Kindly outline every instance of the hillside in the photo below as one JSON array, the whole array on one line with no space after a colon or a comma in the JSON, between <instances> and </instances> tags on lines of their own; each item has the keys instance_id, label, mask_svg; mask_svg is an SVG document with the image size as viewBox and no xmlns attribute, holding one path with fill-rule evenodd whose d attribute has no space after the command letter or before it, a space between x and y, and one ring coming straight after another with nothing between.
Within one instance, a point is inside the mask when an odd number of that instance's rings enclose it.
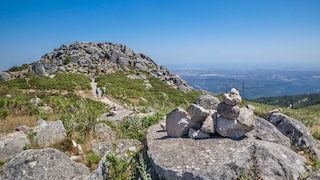
<instances>
[{"instance_id":1,"label":"hillside","mask_svg":"<svg viewBox=\"0 0 320 180\"><path fill-rule=\"evenodd\" d=\"M254 99L252 101L265 104L278 106L281 107L285 107L297 109L309 106L320 104L320 93L313 93L311 94L294 95L288 96L270 97L266 97Z\"/></svg>"},{"instance_id":2,"label":"hillside","mask_svg":"<svg viewBox=\"0 0 320 180\"><path fill-rule=\"evenodd\" d=\"M13 142L22 154L31 155L36 159L42 154L49 154L44 157L55 157L63 159L63 163L81 169L84 174L78 172L74 177L86 179L90 172L90 179L99 179L100 175L112 179L150 179L151 174L155 180L156 173L147 155L147 131L150 126L160 132L158 123L169 113L177 107L186 108L204 93L192 89L183 79L172 73L166 68L158 65L150 58L145 55L137 53L125 46L109 43L76 43L69 45L63 45L52 52L45 54L39 61L14 67L0 74L0 171L13 178L13 173L18 175L14 178L19 178L19 173L8 171L13 163L10 159L15 159L13 155L9 157L8 152L14 152L4 145ZM298 109L283 109L282 113L303 122L318 139L320 130L318 106L312 106ZM264 119L268 112L280 106L268 105L250 101L242 101L239 106L253 105L255 107L254 114ZM48 141L53 137L58 137L59 132L64 132L63 138L50 144L42 143L46 131L51 133ZM95 87L100 87L107 86L107 98L95 97ZM310 157L307 162L316 170L320 163ZM107 174L101 175L103 167L102 159L109 162ZM73 171L66 168L65 172L61 172L60 178L69 179L68 173ZM109 115L111 106L116 106L118 115L113 116ZM188 141L185 139L166 138L169 142ZM57 149L69 157L65 157L50 148ZM31 141L20 146L21 139ZM30 167L38 167L32 160ZM311 156L307 151L303 151L304 156ZM65 130L56 131L55 127L60 127ZM22 137L18 141L11 137ZM61 168L53 169L60 173ZM43 162L38 160L40 168ZM227 149L221 144L221 149ZM229 143L230 139L223 139Z\"/></svg>"}]
</instances>

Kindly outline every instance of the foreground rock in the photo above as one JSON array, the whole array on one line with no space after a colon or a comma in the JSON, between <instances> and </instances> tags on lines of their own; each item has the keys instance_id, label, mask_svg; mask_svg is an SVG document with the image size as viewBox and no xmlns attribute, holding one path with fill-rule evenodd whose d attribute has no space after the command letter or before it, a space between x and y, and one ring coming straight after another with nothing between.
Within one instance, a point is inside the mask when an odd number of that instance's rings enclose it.
<instances>
[{"instance_id":1,"label":"foreground rock","mask_svg":"<svg viewBox=\"0 0 320 180\"><path fill-rule=\"evenodd\" d=\"M15 179L24 180L40 180L45 179L49 180L66 179L71 179L75 180L82 179L87 179L90 173L89 168L79 163L73 161L66 155L64 153L52 148L45 148L47 149L35 150L27 150L22 152L1 167L0 168L0 179L7 180Z\"/></svg>"},{"instance_id":2,"label":"foreground rock","mask_svg":"<svg viewBox=\"0 0 320 180\"><path fill-rule=\"evenodd\" d=\"M290 139L284 135L272 124L266 120L259 117L256 117L255 125L256 125L254 129L248 133L246 135L250 137L266 141L271 142L272 142L286 146L289 148L291 148Z\"/></svg>"},{"instance_id":3,"label":"foreground rock","mask_svg":"<svg viewBox=\"0 0 320 180\"><path fill-rule=\"evenodd\" d=\"M66 131L63 125L61 120L53 121L38 120L37 122L37 126L34 127L33 130L36 134L33 140L41 147L48 147L57 143L59 143L67 139Z\"/></svg>"},{"instance_id":4,"label":"foreground rock","mask_svg":"<svg viewBox=\"0 0 320 180\"><path fill-rule=\"evenodd\" d=\"M266 117L269 122L276 126L279 131L281 132L291 140L291 144L296 148L300 150L304 150L314 145L315 141L313 137L310 132L304 124L299 121L278 112L270 111L272 112L267 113Z\"/></svg>"},{"instance_id":5,"label":"foreground rock","mask_svg":"<svg viewBox=\"0 0 320 180\"><path fill-rule=\"evenodd\" d=\"M5 134L0 134L0 162L4 162L12 158L16 155L24 150L24 148L26 148L32 144L30 142L26 135L22 132L13 132L15 133Z\"/></svg>"},{"instance_id":6,"label":"foreground rock","mask_svg":"<svg viewBox=\"0 0 320 180\"><path fill-rule=\"evenodd\" d=\"M177 108L167 114L166 121L166 130L169 136L174 137L178 137L187 136L189 131L189 129L191 126L191 117L189 117L186 111L185 111L181 108Z\"/></svg>"},{"instance_id":7,"label":"foreground rock","mask_svg":"<svg viewBox=\"0 0 320 180\"><path fill-rule=\"evenodd\" d=\"M208 139L194 140L190 138L170 138L164 130L157 124L149 127L147 135L148 156L156 171L163 178L168 180L191 179L236 179L251 171L257 161L261 170L258 174L263 180L288 179L298 179L300 174L306 171L304 164L305 158L297 154L290 149L284 146L270 142L247 138L240 140L234 140L227 138L222 138L218 136Z\"/></svg>"}]
</instances>

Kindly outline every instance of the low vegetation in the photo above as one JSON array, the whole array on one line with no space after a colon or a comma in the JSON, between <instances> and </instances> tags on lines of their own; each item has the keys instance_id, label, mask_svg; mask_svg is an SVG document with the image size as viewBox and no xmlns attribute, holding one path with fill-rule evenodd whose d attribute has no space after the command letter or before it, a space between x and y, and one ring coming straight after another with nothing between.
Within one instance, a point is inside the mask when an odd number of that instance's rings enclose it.
<instances>
[{"instance_id":1,"label":"low vegetation","mask_svg":"<svg viewBox=\"0 0 320 180\"><path fill-rule=\"evenodd\" d=\"M54 78L33 76L32 74L27 74L27 78L16 79L4 82L0 80L0 133L8 133L14 131L16 127L23 125L34 126L37 119L53 120L61 119L67 131L68 139L74 139L79 143L83 145L85 154L81 161L86 164L93 170L99 161L97 155L89 152L88 144L92 141L90 134L100 115L109 111L109 107L102 103L97 101L82 97L79 91L83 93L91 93L90 86L91 79L81 74L76 74L56 73ZM153 108L156 112L154 115L142 118L134 117L130 117L125 119L116 125L109 122L105 122L116 132L117 138L128 139L137 139L146 145L146 132L148 127L159 122L165 115L176 107L181 107L185 108L197 98L202 93L198 91L194 91L190 93L184 93L162 82L158 79L152 78L148 79L153 88L147 89L144 81L140 79L128 79L126 73L122 73L106 74L96 79L99 87L106 86L107 88L108 97L118 101L122 104L127 104L128 107L138 107L140 111L147 111L146 108ZM107 159L111 164L111 168L108 175L112 180L118 177L138 179L136 178L150 179L150 175L147 171L149 165L146 156L146 146L138 154L134 154L132 161L128 163L113 154L109 155ZM316 139L320 139L320 104L297 109L282 108L282 112L287 115L301 121L310 128ZM268 111L281 107L277 105L270 105L249 101L242 101L241 106L250 104L256 107L255 114L263 118ZM36 105L29 100L36 97L42 100ZM48 107L48 110L40 110L39 107ZM319 166L320 162L316 161L313 166ZM25 147L27 149L36 147Z\"/></svg>"},{"instance_id":2,"label":"low vegetation","mask_svg":"<svg viewBox=\"0 0 320 180\"><path fill-rule=\"evenodd\" d=\"M152 86L152 88L146 90L146 85L142 79L132 79L128 78L126 74L122 73L105 74L95 80L98 82L98 87L106 86L109 95L116 99L121 101L121 103L131 105L137 106L152 107L166 112L178 106L184 107L188 105L196 99L202 92L194 91L190 93L183 93L182 91L175 89L159 80L155 78L150 78L149 82Z\"/></svg>"},{"instance_id":3,"label":"low vegetation","mask_svg":"<svg viewBox=\"0 0 320 180\"><path fill-rule=\"evenodd\" d=\"M264 104L272 105L282 107L289 107L293 109L297 109L309 106L320 104L320 93L313 93L311 94L293 95L289 96L273 97L265 97L259 98L252 100L252 101Z\"/></svg>"},{"instance_id":4,"label":"low vegetation","mask_svg":"<svg viewBox=\"0 0 320 180\"><path fill-rule=\"evenodd\" d=\"M13 72L21 71L26 69L30 66L28 64L24 64L20 66L15 66L11 67L8 71Z\"/></svg>"}]
</instances>

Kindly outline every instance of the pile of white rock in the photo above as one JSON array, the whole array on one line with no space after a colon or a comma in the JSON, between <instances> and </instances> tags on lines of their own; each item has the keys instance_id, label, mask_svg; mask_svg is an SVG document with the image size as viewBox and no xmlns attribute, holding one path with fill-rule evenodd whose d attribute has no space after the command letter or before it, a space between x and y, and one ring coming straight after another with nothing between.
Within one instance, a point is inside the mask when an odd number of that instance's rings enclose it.
<instances>
[{"instance_id":1,"label":"pile of white rock","mask_svg":"<svg viewBox=\"0 0 320 180\"><path fill-rule=\"evenodd\" d=\"M222 96L224 102L220 102L217 98L209 95L202 95L206 97L205 101L216 101L210 104L218 104L217 107L203 108L201 102L197 104L192 104L188 107L186 111L179 107L170 112L166 117L166 123L161 125L167 132L170 137L189 137L194 139L209 138L216 133L224 137L235 138L239 138L244 136L245 134L253 129L255 125L255 116L252 110L246 107L240 108L238 105L242 100L238 90L232 88L230 92ZM199 97L200 99L205 97ZM198 102L197 100L194 102Z\"/></svg>"},{"instance_id":2,"label":"pile of white rock","mask_svg":"<svg viewBox=\"0 0 320 180\"><path fill-rule=\"evenodd\" d=\"M237 104L241 103L242 99L239 93L239 91L234 88L232 88L230 92L225 94L224 93L222 97L224 101L220 103L217 108L218 116L216 120L216 132L222 136L226 137L235 138L239 138L245 135L245 134L253 129L255 125L255 116L252 109L250 109L247 107L240 108Z\"/></svg>"}]
</instances>

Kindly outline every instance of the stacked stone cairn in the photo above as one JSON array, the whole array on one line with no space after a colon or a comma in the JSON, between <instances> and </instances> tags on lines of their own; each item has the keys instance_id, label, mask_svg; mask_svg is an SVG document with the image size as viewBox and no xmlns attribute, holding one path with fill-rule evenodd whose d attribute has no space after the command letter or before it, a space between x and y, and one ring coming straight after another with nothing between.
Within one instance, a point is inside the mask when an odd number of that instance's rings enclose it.
<instances>
[{"instance_id":1,"label":"stacked stone cairn","mask_svg":"<svg viewBox=\"0 0 320 180\"><path fill-rule=\"evenodd\" d=\"M216 132L222 136L226 137L235 138L239 138L245 135L245 134L253 129L255 125L255 116L252 110L246 107L240 108L237 104L241 103L242 99L239 93L239 91L234 88L232 88L230 92L222 95L224 96L222 96L224 102L223 102L218 105L217 111L219 115L216 120Z\"/></svg>"},{"instance_id":2,"label":"stacked stone cairn","mask_svg":"<svg viewBox=\"0 0 320 180\"><path fill-rule=\"evenodd\" d=\"M253 129L255 125L255 116L252 110L246 107L240 108L238 105L242 100L238 90L232 88L230 92L222 96L224 102L221 102L216 98L210 95L202 95L192 104L185 110L179 107L167 114L166 119L166 123L160 124L170 137L185 137L189 136L190 138L197 139L209 138L216 133L224 137L235 138L235 139L243 137L245 134Z\"/></svg>"}]
</instances>

